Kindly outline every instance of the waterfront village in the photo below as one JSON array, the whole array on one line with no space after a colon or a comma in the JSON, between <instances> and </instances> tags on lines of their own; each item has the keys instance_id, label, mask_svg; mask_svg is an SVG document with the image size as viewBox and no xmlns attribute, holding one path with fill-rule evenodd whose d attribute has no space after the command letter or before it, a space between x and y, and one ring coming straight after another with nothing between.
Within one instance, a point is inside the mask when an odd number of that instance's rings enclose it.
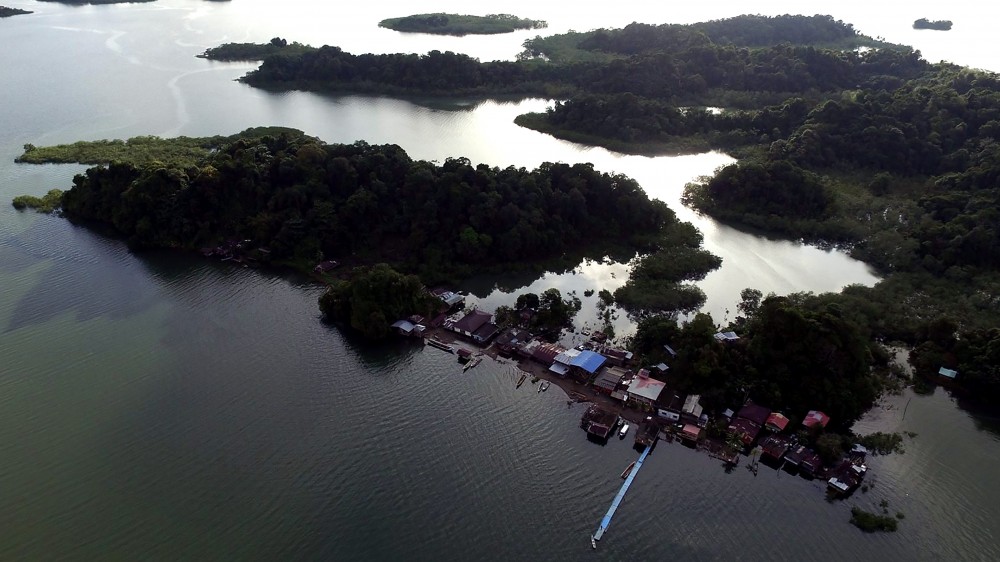
<instances>
[{"instance_id":1,"label":"waterfront village","mask_svg":"<svg viewBox=\"0 0 1000 562\"><path fill-rule=\"evenodd\" d=\"M571 349L544 340L519 327L500 329L491 313L473 308L465 310L465 296L452 291L438 289L431 292L442 302L440 314L433 318L414 316L396 321L392 327L399 335L418 338L425 344L456 355L469 371L486 356L517 365L516 387L520 388L529 377L532 383L540 382L537 392L545 391L551 383L560 386L572 400L591 403L580 421L588 439L603 443L617 435L624 440L632 427L636 450L649 452L659 440L678 442L721 460L728 470L737 465L742 454L749 458L748 469L756 474L759 463L809 478L826 480L829 495L840 497L848 496L861 485L868 468L865 463L868 451L858 443L838 462L826 466L818 453L801 442L804 435L817 435L831 420L821 411L810 411L797 425L780 412L750 401L716 413L704 412L699 395L684 395L671 388L670 364L645 365L632 353L609 344L601 331L590 332L588 341ZM740 339L734 332L720 332L714 337L724 343ZM669 342L661 342L669 358L677 354ZM634 468L630 465L621 476L626 479Z\"/></svg>"}]
</instances>

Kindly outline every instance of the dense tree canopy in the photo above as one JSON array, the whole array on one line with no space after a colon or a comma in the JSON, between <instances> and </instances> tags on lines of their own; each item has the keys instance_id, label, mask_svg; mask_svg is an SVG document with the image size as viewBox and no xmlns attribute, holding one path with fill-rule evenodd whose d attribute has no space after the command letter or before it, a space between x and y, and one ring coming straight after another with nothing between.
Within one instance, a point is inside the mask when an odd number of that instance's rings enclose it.
<instances>
[{"instance_id":1,"label":"dense tree canopy","mask_svg":"<svg viewBox=\"0 0 1000 562\"><path fill-rule=\"evenodd\" d=\"M386 264L377 264L371 267L359 270L347 281L335 281L319 299L320 309L325 316L334 321L343 322L369 339L380 339L389 334L389 326L397 320L414 314L433 315L441 302L428 293L418 277L400 274Z\"/></svg>"},{"instance_id":2,"label":"dense tree canopy","mask_svg":"<svg viewBox=\"0 0 1000 562\"><path fill-rule=\"evenodd\" d=\"M327 145L306 136L283 135L233 141L193 166L115 164L93 168L77 178L63 200L64 211L69 217L109 222L136 246L195 248L231 239L250 240L253 246L267 249L273 260L311 264L320 259L342 259L373 262L388 259L406 271L421 273L427 283L479 269L532 262L616 241L637 248L655 248L657 238L680 223L664 204L650 200L633 179L598 172L590 165L545 164L534 170L474 166L465 158L448 159L441 165L412 160L395 145Z\"/></svg>"},{"instance_id":3,"label":"dense tree canopy","mask_svg":"<svg viewBox=\"0 0 1000 562\"><path fill-rule=\"evenodd\" d=\"M836 305L808 295L796 295L792 297L767 297L755 308L749 307L737 341L721 342L712 337L717 330L710 315L701 314L682 326L667 317L652 317L642 321L630 344L632 351L642 354L650 361L662 359L671 363L670 380L679 390L701 394L708 403L719 408L742 404L748 398L801 419L810 409L819 409L830 415L836 428L846 429L873 405L880 391L880 380L872 374L873 352L865 325L843 314ZM677 357L668 356L663 347L666 343L678 353Z\"/></svg>"}]
</instances>

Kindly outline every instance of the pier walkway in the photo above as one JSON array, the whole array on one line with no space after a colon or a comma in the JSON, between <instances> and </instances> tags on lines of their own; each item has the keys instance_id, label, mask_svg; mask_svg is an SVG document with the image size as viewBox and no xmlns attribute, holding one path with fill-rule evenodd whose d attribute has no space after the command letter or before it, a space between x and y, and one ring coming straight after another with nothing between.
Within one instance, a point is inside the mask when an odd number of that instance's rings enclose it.
<instances>
[{"instance_id":1,"label":"pier walkway","mask_svg":"<svg viewBox=\"0 0 1000 562\"><path fill-rule=\"evenodd\" d=\"M637 461L633 469L626 479L618 493L613 500L608 511L602 520L597 530L592 536L593 540L600 541L611 522L612 518L640 469L644 461L650 452L653 444L647 446Z\"/></svg>"}]
</instances>

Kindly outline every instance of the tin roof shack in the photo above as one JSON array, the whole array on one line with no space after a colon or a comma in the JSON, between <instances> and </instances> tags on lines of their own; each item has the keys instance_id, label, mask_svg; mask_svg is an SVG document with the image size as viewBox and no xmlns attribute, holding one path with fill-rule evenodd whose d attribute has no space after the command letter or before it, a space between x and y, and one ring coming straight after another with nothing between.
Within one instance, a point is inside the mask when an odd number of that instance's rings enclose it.
<instances>
[{"instance_id":1,"label":"tin roof shack","mask_svg":"<svg viewBox=\"0 0 1000 562\"><path fill-rule=\"evenodd\" d=\"M644 449L648 446L653 445L657 439L661 428L652 417L647 417L640 425L636 433L635 438L634 446L639 449Z\"/></svg>"},{"instance_id":2,"label":"tin roof shack","mask_svg":"<svg viewBox=\"0 0 1000 562\"><path fill-rule=\"evenodd\" d=\"M803 426L812 431L817 431L826 427L830 420L829 416L820 411L813 410L808 412L802 422Z\"/></svg>"},{"instance_id":3,"label":"tin roof shack","mask_svg":"<svg viewBox=\"0 0 1000 562\"><path fill-rule=\"evenodd\" d=\"M696 394L692 394L685 399L681 411L681 418L684 423L702 424L703 408L700 404L700 395ZM707 415L705 419L707 422Z\"/></svg>"},{"instance_id":4,"label":"tin roof shack","mask_svg":"<svg viewBox=\"0 0 1000 562\"><path fill-rule=\"evenodd\" d=\"M675 422L681 421L682 414L682 410L685 400L682 395L676 394L669 390L661 394L658 403L657 413L661 417L670 421Z\"/></svg>"},{"instance_id":5,"label":"tin roof shack","mask_svg":"<svg viewBox=\"0 0 1000 562\"><path fill-rule=\"evenodd\" d=\"M627 394L628 398L636 401L647 406L652 406L658 399L665 386L664 382L654 379L649 376L649 372L645 369L641 369L628 385Z\"/></svg>"},{"instance_id":6,"label":"tin roof shack","mask_svg":"<svg viewBox=\"0 0 1000 562\"><path fill-rule=\"evenodd\" d=\"M628 365L633 356L632 352L611 347L605 346L601 346L598 350L602 355L606 357L608 363L619 367Z\"/></svg>"},{"instance_id":7,"label":"tin roof shack","mask_svg":"<svg viewBox=\"0 0 1000 562\"><path fill-rule=\"evenodd\" d=\"M750 447L757 437L760 431L760 426L749 420L742 418L735 418L730 424L727 431L732 435L738 438L745 447Z\"/></svg>"},{"instance_id":8,"label":"tin roof shack","mask_svg":"<svg viewBox=\"0 0 1000 562\"><path fill-rule=\"evenodd\" d=\"M821 466L821 461L819 455L810 449L802 445L792 447L790 451L785 454L785 467L791 472L797 470L801 475L812 478Z\"/></svg>"},{"instance_id":9,"label":"tin roof shack","mask_svg":"<svg viewBox=\"0 0 1000 562\"><path fill-rule=\"evenodd\" d=\"M585 430L589 436L601 440L606 440L612 432L615 426L618 416L611 412L605 410L596 404L592 404L584 414L581 420L581 428Z\"/></svg>"},{"instance_id":10,"label":"tin roof shack","mask_svg":"<svg viewBox=\"0 0 1000 562\"><path fill-rule=\"evenodd\" d=\"M331 260L319 262L314 268L314 272L318 274L323 274L328 272L338 267L339 263L335 261Z\"/></svg>"},{"instance_id":11,"label":"tin roof shack","mask_svg":"<svg viewBox=\"0 0 1000 562\"><path fill-rule=\"evenodd\" d=\"M465 296L449 290L439 288L431 291L431 294L438 298L447 306L449 311L458 309L464 306L465 300Z\"/></svg>"},{"instance_id":12,"label":"tin roof shack","mask_svg":"<svg viewBox=\"0 0 1000 562\"><path fill-rule=\"evenodd\" d=\"M748 402L737 412L736 417L730 424L728 430L732 435L737 436L744 445L748 447L752 445L771 413L767 408Z\"/></svg>"},{"instance_id":13,"label":"tin roof shack","mask_svg":"<svg viewBox=\"0 0 1000 562\"><path fill-rule=\"evenodd\" d=\"M786 453L789 449L791 445L791 437L780 435L770 435L760 443L761 449L761 461L773 466L777 467Z\"/></svg>"},{"instance_id":14,"label":"tin roof shack","mask_svg":"<svg viewBox=\"0 0 1000 562\"><path fill-rule=\"evenodd\" d=\"M551 362L549 370L557 374L562 377L566 377L572 370L572 362L581 352L580 350L573 348L565 349L558 353Z\"/></svg>"},{"instance_id":15,"label":"tin roof shack","mask_svg":"<svg viewBox=\"0 0 1000 562\"><path fill-rule=\"evenodd\" d=\"M784 430L787 426L789 422L788 418L782 414L777 412L773 412L768 417L764 425L765 428L774 433L778 433Z\"/></svg>"},{"instance_id":16,"label":"tin roof shack","mask_svg":"<svg viewBox=\"0 0 1000 562\"><path fill-rule=\"evenodd\" d=\"M624 368L613 366L606 366L599 373L593 384L595 390L606 394L610 394L615 391L622 380L628 373Z\"/></svg>"},{"instance_id":17,"label":"tin roof shack","mask_svg":"<svg viewBox=\"0 0 1000 562\"><path fill-rule=\"evenodd\" d=\"M832 472L832 476L828 481L828 488L833 495L846 497L851 494L862 482L867 472L867 466L862 462L858 462L848 459L844 459L838 467Z\"/></svg>"},{"instance_id":18,"label":"tin roof shack","mask_svg":"<svg viewBox=\"0 0 1000 562\"><path fill-rule=\"evenodd\" d=\"M509 328L499 334L495 342L500 354L507 356L511 356L515 354L518 348L532 338L531 334L524 330L516 328Z\"/></svg>"},{"instance_id":19,"label":"tin roof shack","mask_svg":"<svg viewBox=\"0 0 1000 562\"><path fill-rule=\"evenodd\" d=\"M391 325L391 328L401 335L411 337L422 337L426 328L423 325L412 322L409 320L399 320Z\"/></svg>"},{"instance_id":20,"label":"tin roof shack","mask_svg":"<svg viewBox=\"0 0 1000 562\"><path fill-rule=\"evenodd\" d=\"M526 349L532 359L544 365L551 365L555 360L558 355L567 350L559 345L547 343L536 340L527 346Z\"/></svg>"},{"instance_id":21,"label":"tin roof shack","mask_svg":"<svg viewBox=\"0 0 1000 562\"><path fill-rule=\"evenodd\" d=\"M700 438L702 429L696 425L692 424L685 424L680 433L681 438L687 441L696 442Z\"/></svg>"}]
</instances>

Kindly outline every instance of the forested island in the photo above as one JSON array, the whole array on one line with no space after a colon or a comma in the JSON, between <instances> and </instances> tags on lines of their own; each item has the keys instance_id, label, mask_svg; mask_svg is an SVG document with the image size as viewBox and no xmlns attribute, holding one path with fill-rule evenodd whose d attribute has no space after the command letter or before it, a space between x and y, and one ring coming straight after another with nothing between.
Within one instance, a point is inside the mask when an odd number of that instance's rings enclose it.
<instances>
[{"instance_id":1,"label":"forested island","mask_svg":"<svg viewBox=\"0 0 1000 562\"><path fill-rule=\"evenodd\" d=\"M701 248L701 235L659 201L650 200L635 181L622 175L597 172L591 165L544 164L535 170L474 165L465 158L450 158L440 165L411 159L396 145L330 145L290 129L254 129L228 137L161 139L151 136L125 141L100 141L52 147L26 146L20 162L112 162L92 168L74 179L74 187L58 197L62 212L71 219L109 224L135 248L172 248L194 250L235 241L254 259L311 271L318 262L334 259L351 267L385 262L405 274L418 274L423 284L457 280L478 272L530 268L574 268L582 257L618 256L625 261L643 253L636 276L621 301L638 311L653 312L696 310L704 302L704 293L684 281L698 279L721 263ZM53 194L40 198L17 198L16 207L36 206L51 211Z\"/></svg>"},{"instance_id":2,"label":"forested island","mask_svg":"<svg viewBox=\"0 0 1000 562\"><path fill-rule=\"evenodd\" d=\"M826 17L781 16L777 18L744 16L707 24L654 26L634 23L623 29L566 34L529 40L518 61L482 62L463 54L435 51L424 54L350 54L335 46L324 46L288 56L267 56L259 68L241 79L248 84L271 89L304 89L400 95L448 95L573 97L583 94L608 95L630 93L678 105L758 106L761 101L779 103L793 93L833 92L878 79L892 68L902 74L920 57L908 49L889 45L861 35L849 25ZM848 50L858 46L884 47L863 52ZM833 50L821 46L830 44L839 46Z\"/></svg>"},{"instance_id":3,"label":"forested island","mask_svg":"<svg viewBox=\"0 0 1000 562\"><path fill-rule=\"evenodd\" d=\"M421 33L462 36L472 34L502 34L524 29L538 29L547 27L547 23L543 21L517 17L510 14L492 14L481 16L438 13L418 14L403 17L386 19L379 22L378 26L401 32Z\"/></svg>"},{"instance_id":4,"label":"forested island","mask_svg":"<svg viewBox=\"0 0 1000 562\"><path fill-rule=\"evenodd\" d=\"M34 12L15 8L11 8L4 6L0 6L0 18L11 17L11 16L29 14Z\"/></svg>"},{"instance_id":5,"label":"forested island","mask_svg":"<svg viewBox=\"0 0 1000 562\"><path fill-rule=\"evenodd\" d=\"M949 20L929 20L925 18L921 18L916 20L915 20L912 27L915 29L941 30L946 31L952 29L953 22Z\"/></svg>"},{"instance_id":6,"label":"forested island","mask_svg":"<svg viewBox=\"0 0 1000 562\"><path fill-rule=\"evenodd\" d=\"M288 55L313 50L313 48L294 42L290 44L285 38L275 37L265 44L247 43L229 43L208 49L197 57L220 61L252 61L263 60L269 56L279 54Z\"/></svg>"}]
</instances>

